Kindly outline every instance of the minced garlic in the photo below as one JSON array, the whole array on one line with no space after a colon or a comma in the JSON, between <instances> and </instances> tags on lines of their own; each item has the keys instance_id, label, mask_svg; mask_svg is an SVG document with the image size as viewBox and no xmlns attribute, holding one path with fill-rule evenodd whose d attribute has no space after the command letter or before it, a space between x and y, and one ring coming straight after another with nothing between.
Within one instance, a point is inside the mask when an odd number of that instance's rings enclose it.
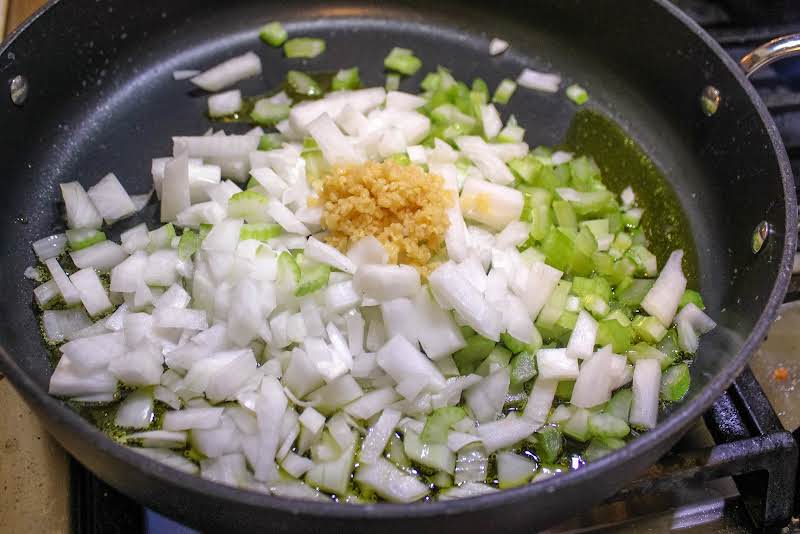
<instances>
[{"instance_id":1,"label":"minced garlic","mask_svg":"<svg viewBox=\"0 0 800 534\"><path fill-rule=\"evenodd\" d=\"M449 224L446 210L454 204L454 194L444 189L443 178L428 173L416 165L401 165L388 159L381 163L373 162L335 168L323 178L320 200L323 207L322 224L329 232L326 241L345 253L353 243L366 236L373 236L381 242L389 255L390 262L413 265L425 275L432 258L442 247L445 232Z\"/></svg>"}]
</instances>

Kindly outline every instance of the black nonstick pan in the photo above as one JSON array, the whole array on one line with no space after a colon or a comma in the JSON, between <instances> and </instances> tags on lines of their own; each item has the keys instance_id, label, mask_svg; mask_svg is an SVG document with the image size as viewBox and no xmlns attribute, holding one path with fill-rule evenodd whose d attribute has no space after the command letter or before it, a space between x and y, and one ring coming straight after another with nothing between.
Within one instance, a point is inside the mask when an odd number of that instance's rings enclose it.
<instances>
[{"instance_id":1,"label":"black nonstick pan","mask_svg":"<svg viewBox=\"0 0 800 534\"><path fill-rule=\"evenodd\" d=\"M15 98L0 94L0 368L66 449L101 478L148 506L206 531L331 532L530 532L568 517L617 490L661 456L728 386L763 338L789 283L797 233L795 187L786 155L773 122L741 69L697 26L665 0L551 0L519 2L417 2L198 0L143 1L103 0L52 1L0 46L0 78ZM401 88L415 91L422 74L439 64L449 67L458 79L484 78L492 88L504 77L515 77L523 67L560 72L568 83L579 82L591 93L590 106L615 120L638 143L668 179L686 215L697 250L699 286L718 328L704 339L692 369L692 387L686 398L663 415L659 426L621 450L570 473L518 489L459 501L395 505L356 506L284 499L218 485L168 468L119 446L46 391L52 365L41 339L24 268L36 261L29 243L62 227L57 184L77 179L88 186L112 169L131 193L148 191L150 158L170 152L172 134L196 135L208 129L204 96L172 78L172 70L204 68L253 48L263 58L264 74L240 85L245 94L258 94L280 83L289 68L323 71L359 65L365 85L383 85L382 59L393 46L411 47L426 64L418 76L404 81ZM519 91L506 109L528 126L526 141L531 145L560 143L576 110L564 96ZM268 20L281 20L292 34L325 37L329 49L315 60L291 61L258 41L257 28ZM495 35L512 42L511 50L494 59L488 55L488 41ZM756 253L753 248L753 233L760 226L767 239ZM155 222L155 204L142 213L142 219Z\"/></svg>"}]
</instances>

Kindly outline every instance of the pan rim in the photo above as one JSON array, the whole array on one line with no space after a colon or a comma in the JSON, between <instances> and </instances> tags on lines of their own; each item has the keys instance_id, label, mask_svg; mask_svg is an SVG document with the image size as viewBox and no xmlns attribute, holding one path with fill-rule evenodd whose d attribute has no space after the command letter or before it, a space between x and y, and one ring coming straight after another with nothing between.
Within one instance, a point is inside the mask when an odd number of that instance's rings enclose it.
<instances>
[{"instance_id":1,"label":"pan rim","mask_svg":"<svg viewBox=\"0 0 800 534\"><path fill-rule=\"evenodd\" d=\"M762 313L739 350L696 398L677 410L655 428L619 450L581 468L538 483L490 494L449 501L436 501L428 503L396 504L380 503L355 506L343 506L339 503L308 501L276 496L227 486L176 470L128 449L111 439L76 413L62 401L46 393L13 360L4 347L0 346L0 368L24 397L28 404L45 412L48 419L64 422L76 433L78 438L89 441L101 453L142 471L146 475L189 494L197 493L232 503L313 517L348 520L421 518L480 511L499 506L534 500L538 495L555 492L562 488L578 486L609 471L622 468L629 459L640 455L681 434L697 419L738 375L762 340L774 318L788 288L796 246L797 234L791 231L786 234L778 274ZM655 4L684 25L703 42L735 78L756 110L769 136L781 175L784 193L785 227L791 229L797 227L797 209L794 180L788 157L776 126L764 103L738 66L711 36L687 15L666 0L652 0ZM19 36L41 16L62 0L50 0L0 43L1 56Z\"/></svg>"}]
</instances>

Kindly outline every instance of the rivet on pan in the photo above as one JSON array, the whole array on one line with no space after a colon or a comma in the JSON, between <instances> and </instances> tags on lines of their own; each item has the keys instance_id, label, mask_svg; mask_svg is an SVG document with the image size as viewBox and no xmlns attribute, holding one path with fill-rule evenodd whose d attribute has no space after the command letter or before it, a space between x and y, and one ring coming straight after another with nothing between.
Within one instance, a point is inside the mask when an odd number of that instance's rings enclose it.
<instances>
[{"instance_id":1,"label":"rivet on pan","mask_svg":"<svg viewBox=\"0 0 800 534\"><path fill-rule=\"evenodd\" d=\"M720 94L718 89L712 86L706 86L701 93L700 101L702 110L706 116L711 116L717 112L720 102Z\"/></svg>"},{"instance_id":2,"label":"rivet on pan","mask_svg":"<svg viewBox=\"0 0 800 534\"><path fill-rule=\"evenodd\" d=\"M15 104L19 106L23 105L28 95L28 81L23 75L16 75L11 81L9 87L11 100Z\"/></svg>"},{"instance_id":3,"label":"rivet on pan","mask_svg":"<svg viewBox=\"0 0 800 534\"><path fill-rule=\"evenodd\" d=\"M752 238L752 251L754 254L759 252L763 247L769 236L771 231L771 227L767 221L761 221L754 230Z\"/></svg>"}]
</instances>

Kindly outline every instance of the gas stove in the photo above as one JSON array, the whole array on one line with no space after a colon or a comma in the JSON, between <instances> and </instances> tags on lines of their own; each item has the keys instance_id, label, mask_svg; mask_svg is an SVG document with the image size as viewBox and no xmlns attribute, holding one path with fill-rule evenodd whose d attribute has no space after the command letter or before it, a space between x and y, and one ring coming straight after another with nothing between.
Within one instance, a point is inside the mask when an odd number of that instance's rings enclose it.
<instances>
[{"instance_id":1,"label":"gas stove","mask_svg":"<svg viewBox=\"0 0 800 534\"><path fill-rule=\"evenodd\" d=\"M793 434L785 429L754 374L748 368L681 441L657 464L610 499L548 531L552 533L576 532L655 533L678 531L728 533L800 531L800 524L793 517L800 514L800 500L797 495L799 429ZM777 36L800 31L800 3L795 0L673 0L708 31L736 61L748 51ZM74 461L71 468L71 507L73 531L82 534L117 532L142 532L154 534L189 534L195 531L145 509L100 481ZM800 60L779 63L759 71L751 80L771 112L781 133L796 176L800 176ZM800 296L800 286L795 281L790 289L790 298Z\"/></svg>"}]
</instances>

